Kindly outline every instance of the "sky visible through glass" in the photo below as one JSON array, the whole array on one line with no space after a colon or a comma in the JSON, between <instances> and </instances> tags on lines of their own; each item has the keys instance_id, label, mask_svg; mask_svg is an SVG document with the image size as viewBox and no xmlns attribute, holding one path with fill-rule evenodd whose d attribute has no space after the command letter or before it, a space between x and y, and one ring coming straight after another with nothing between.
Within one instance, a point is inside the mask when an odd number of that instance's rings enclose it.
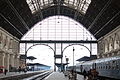
<instances>
[{"instance_id":1,"label":"sky visible through glass","mask_svg":"<svg viewBox=\"0 0 120 80\"><path fill-rule=\"evenodd\" d=\"M96 40L82 25L70 18L63 16L52 16L54 17L50 17L38 23L27 33L26 34L22 39L23 40L62 40L60 41L65 40L67 41L72 40L70 41L74 40L78 41L79 40ZM41 44L39 45L34 46L30 49L29 49L27 53L28 53L27 56L33 56L37 58L33 62L29 61L27 62L35 63L39 63L52 66L53 68L54 64L54 53L52 49L49 47ZM73 46L75 49L74 54L75 64L78 63L76 60L84 56L90 56L90 51L89 53L90 45L91 44L83 44L85 45L83 46L76 44L77 45L73 45L66 48L63 53L63 63L66 63L65 58L69 58L69 65L73 65ZM97 44L92 44L92 54L97 54ZM24 44L20 44L20 53L23 54L25 53L25 46ZM64 48L71 44L64 44L63 47ZM45 45L51 45L49 46L54 47L54 44L47 44ZM27 48L28 48L34 44L30 44ZM85 46L89 48L87 49L87 48L83 47ZM60 62L59 60L58 62Z\"/></svg>"}]
</instances>

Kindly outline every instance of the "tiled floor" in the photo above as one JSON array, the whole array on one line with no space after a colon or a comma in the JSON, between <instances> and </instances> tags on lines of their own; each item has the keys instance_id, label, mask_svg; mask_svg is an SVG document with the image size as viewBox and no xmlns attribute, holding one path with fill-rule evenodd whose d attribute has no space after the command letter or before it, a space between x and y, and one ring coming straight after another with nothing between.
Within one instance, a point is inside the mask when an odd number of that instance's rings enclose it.
<instances>
[{"instance_id":1,"label":"tiled floor","mask_svg":"<svg viewBox=\"0 0 120 80\"><path fill-rule=\"evenodd\" d=\"M67 76L66 78L62 72L53 72L53 73L44 79L45 80L69 80ZM84 80L84 77L81 75L77 75L77 80Z\"/></svg>"}]
</instances>

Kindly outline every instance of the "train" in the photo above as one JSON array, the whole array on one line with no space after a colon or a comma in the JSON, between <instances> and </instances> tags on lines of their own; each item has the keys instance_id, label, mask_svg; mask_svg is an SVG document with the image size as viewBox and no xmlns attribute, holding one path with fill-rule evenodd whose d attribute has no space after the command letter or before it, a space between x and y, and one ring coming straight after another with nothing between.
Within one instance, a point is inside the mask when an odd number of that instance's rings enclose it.
<instances>
[{"instance_id":1,"label":"train","mask_svg":"<svg viewBox=\"0 0 120 80\"><path fill-rule=\"evenodd\" d=\"M119 79L120 80L120 56L116 56L114 57L104 58L87 61L85 61L81 63L74 65L76 66L71 66L67 67L67 70L71 70L72 69L76 71L77 72L82 73L84 69L85 70L88 72L90 69L95 69L99 72L99 76L113 79Z\"/></svg>"}]
</instances>

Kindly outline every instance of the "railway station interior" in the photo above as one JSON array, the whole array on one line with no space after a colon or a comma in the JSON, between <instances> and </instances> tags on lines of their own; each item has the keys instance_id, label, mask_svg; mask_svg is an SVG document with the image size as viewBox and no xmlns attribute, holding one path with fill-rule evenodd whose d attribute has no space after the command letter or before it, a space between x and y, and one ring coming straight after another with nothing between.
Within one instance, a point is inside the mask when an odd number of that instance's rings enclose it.
<instances>
[{"instance_id":1,"label":"railway station interior","mask_svg":"<svg viewBox=\"0 0 120 80\"><path fill-rule=\"evenodd\" d=\"M120 80L120 0L0 0L0 80L9 80L12 75L12 80L18 80L20 79L27 80L82 80L93 80L94 77L91 72L91 74L93 77L89 79L88 72L94 69L98 73L97 78L100 78L95 80L116 80L114 79ZM85 79L84 70L87 74L87 78ZM20 70L24 72L20 73Z\"/></svg>"}]
</instances>

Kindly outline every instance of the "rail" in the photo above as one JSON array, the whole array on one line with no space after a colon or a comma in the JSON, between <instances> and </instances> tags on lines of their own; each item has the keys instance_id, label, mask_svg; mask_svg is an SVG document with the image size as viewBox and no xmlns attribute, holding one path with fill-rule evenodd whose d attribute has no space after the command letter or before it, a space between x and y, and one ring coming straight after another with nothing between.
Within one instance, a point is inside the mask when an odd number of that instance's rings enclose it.
<instances>
[{"instance_id":1,"label":"rail","mask_svg":"<svg viewBox=\"0 0 120 80\"><path fill-rule=\"evenodd\" d=\"M42 80L53 72L54 71L48 71L44 72L40 74L32 76L28 78L22 79L25 80Z\"/></svg>"}]
</instances>

